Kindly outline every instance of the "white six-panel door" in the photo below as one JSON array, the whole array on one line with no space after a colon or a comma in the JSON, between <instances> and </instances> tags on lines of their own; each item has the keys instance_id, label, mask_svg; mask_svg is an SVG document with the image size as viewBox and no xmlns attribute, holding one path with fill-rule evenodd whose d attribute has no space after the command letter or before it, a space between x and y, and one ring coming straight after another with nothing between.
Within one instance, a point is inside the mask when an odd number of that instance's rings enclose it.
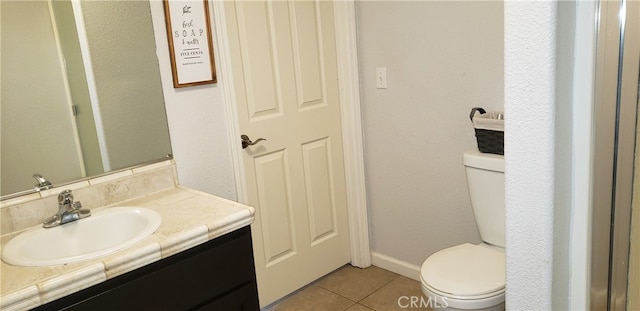
<instances>
[{"instance_id":1,"label":"white six-panel door","mask_svg":"<svg viewBox=\"0 0 640 311\"><path fill-rule=\"evenodd\" d=\"M255 141L259 138L267 139L243 150L249 204L256 208L256 219L252 229L258 286L261 306L265 306L350 261L350 253L342 142L333 7L330 1L238 1L225 3L235 93L240 131Z\"/></svg>"}]
</instances>

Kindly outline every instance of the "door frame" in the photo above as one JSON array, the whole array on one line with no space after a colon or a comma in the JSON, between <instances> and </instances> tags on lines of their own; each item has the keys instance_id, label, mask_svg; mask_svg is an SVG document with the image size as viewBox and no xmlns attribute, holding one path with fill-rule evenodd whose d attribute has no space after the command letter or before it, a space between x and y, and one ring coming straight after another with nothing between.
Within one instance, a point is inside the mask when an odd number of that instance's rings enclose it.
<instances>
[{"instance_id":1,"label":"door frame","mask_svg":"<svg viewBox=\"0 0 640 311\"><path fill-rule=\"evenodd\" d=\"M355 6L354 0L334 1L334 15L336 34L336 43L338 66L343 144L349 230L350 234L351 264L357 267L365 268L371 265L364 166L363 140L360 109L359 76L357 52ZM229 146L232 160L236 189L237 200L242 203L248 203L247 189L240 136L240 132L237 111L237 100L235 96L235 88L233 84L227 27L224 6L224 1L215 1L209 0L215 22L216 43L218 48L217 55L220 81L219 85L223 91L225 114Z\"/></svg>"}]
</instances>

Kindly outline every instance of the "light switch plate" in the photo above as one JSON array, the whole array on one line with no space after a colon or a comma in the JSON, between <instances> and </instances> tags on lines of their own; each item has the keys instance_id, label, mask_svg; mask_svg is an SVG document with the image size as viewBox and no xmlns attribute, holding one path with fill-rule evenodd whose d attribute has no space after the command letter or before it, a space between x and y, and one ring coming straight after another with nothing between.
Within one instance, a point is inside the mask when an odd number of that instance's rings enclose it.
<instances>
[{"instance_id":1,"label":"light switch plate","mask_svg":"<svg viewBox=\"0 0 640 311\"><path fill-rule=\"evenodd\" d=\"M386 68L376 68L376 88L381 89L386 89L387 87L387 72Z\"/></svg>"}]
</instances>

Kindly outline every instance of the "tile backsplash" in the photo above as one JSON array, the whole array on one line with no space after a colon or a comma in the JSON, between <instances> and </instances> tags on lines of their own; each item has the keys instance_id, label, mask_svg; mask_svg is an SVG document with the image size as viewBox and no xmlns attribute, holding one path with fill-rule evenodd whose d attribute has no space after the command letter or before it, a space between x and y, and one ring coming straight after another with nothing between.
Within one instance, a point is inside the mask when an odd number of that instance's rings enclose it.
<instances>
[{"instance_id":1,"label":"tile backsplash","mask_svg":"<svg viewBox=\"0 0 640 311\"><path fill-rule=\"evenodd\" d=\"M82 203L83 208L91 209L110 205L177 186L177 177L174 160L165 161L120 171L56 188L26 195L6 200L0 202L0 235L16 232L42 223L45 219L55 214L58 210L57 195L62 191L68 189L73 190L74 200Z\"/></svg>"}]
</instances>

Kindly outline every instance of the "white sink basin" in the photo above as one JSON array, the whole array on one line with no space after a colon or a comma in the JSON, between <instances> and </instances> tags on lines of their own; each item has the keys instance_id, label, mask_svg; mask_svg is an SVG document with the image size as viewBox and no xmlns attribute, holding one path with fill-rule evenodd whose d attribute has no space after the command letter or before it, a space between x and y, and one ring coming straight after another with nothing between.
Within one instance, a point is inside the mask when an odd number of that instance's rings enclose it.
<instances>
[{"instance_id":1,"label":"white sink basin","mask_svg":"<svg viewBox=\"0 0 640 311\"><path fill-rule=\"evenodd\" d=\"M72 263L101 257L133 245L152 234L159 226L162 220L161 216L156 212L150 209L135 207L115 207L96 212L92 216L59 226L47 229L41 227L30 229L13 238L3 247L2 260L8 264L20 266L48 266Z\"/></svg>"}]
</instances>

